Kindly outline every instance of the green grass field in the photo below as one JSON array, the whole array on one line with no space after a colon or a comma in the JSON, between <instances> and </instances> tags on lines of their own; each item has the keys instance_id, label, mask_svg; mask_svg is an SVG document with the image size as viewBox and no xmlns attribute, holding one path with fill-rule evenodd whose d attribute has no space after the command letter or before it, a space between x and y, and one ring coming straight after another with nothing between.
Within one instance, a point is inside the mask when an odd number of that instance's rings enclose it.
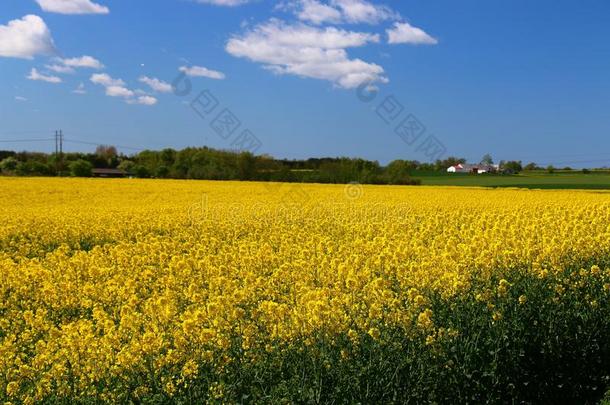
<instances>
[{"instance_id":1,"label":"green grass field","mask_svg":"<svg viewBox=\"0 0 610 405\"><path fill-rule=\"evenodd\" d=\"M464 186L497 187L512 187L536 189L610 189L610 172L605 171L593 172L585 174L581 172L573 171L571 172L557 172L552 174L544 172L528 172L517 175L489 175L485 174L481 175L461 174L439 173L431 173L413 174L413 178L422 180L422 185L441 185Z\"/></svg>"}]
</instances>

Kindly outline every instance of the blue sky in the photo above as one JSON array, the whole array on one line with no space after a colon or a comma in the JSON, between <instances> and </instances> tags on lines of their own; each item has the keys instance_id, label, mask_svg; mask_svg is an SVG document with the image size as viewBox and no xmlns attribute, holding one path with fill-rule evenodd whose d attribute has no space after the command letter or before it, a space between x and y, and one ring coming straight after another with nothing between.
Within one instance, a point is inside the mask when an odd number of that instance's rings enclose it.
<instances>
[{"instance_id":1,"label":"blue sky","mask_svg":"<svg viewBox=\"0 0 610 405\"><path fill-rule=\"evenodd\" d=\"M0 14L0 149L52 151L53 141L13 142L5 141L51 138L55 129L64 130L67 150L92 150L95 146L80 142L114 144L136 148L202 146L232 148L232 138L224 139L209 126L215 115L227 107L241 123L235 134L247 128L261 141L257 152L288 158L320 156L359 156L384 163L394 159L428 159L415 142L409 144L393 131L411 113L425 128L424 138L431 136L443 145L446 154L476 160L488 152L498 159L515 159L576 166L610 166L610 4L606 1L435 1L295 0L275 1L253 0L230 5L208 4L240 2L236 0L94 0L2 0ZM218 108L202 119L188 104L205 89L218 101ZM191 94L178 96L168 86L181 74L180 67L192 85ZM358 95L359 83L373 91L374 100L366 103ZM120 148L128 154L135 149Z\"/></svg>"}]
</instances>

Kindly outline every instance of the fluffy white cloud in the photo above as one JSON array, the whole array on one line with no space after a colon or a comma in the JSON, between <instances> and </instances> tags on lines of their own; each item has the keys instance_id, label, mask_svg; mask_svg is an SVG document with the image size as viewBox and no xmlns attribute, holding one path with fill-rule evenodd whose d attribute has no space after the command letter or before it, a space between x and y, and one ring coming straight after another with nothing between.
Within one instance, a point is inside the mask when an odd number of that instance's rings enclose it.
<instances>
[{"instance_id":1,"label":"fluffy white cloud","mask_svg":"<svg viewBox=\"0 0 610 405\"><path fill-rule=\"evenodd\" d=\"M126 87L126 85L124 81L120 79L115 79L104 73L102 74L95 74L91 76L90 81L96 84L103 86L105 89L105 94L110 97L119 97L124 99L127 104L153 105L157 103L157 99L140 91L134 91ZM80 87L74 92L82 94L77 91L82 88ZM82 89L84 92L84 85Z\"/></svg>"},{"instance_id":2,"label":"fluffy white cloud","mask_svg":"<svg viewBox=\"0 0 610 405\"><path fill-rule=\"evenodd\" d=\"M321 24L326 22L333 23L340 23L342 19L342 15L340 11L326 4L324 4L316 0L301 0L301 9L297 11L297 17L303 21L308 21L315 24Z\"/></svg>"},{"instance_id":3,"label":"fluffy white cloud","mask_svg":"<svg viewBox=\"0 0 610 405\"><path fill-rule=\"evenodd\" d=\"M424 44L433 45L438 43L438 41L421 29L410 25L409 23L403 22L398 22L394 24L393 28L386 30L388 37L388 44Z\"/></svg>"},{"instance_id":4,"label":"fluffy white cloud","mask_svg":"<svg viewBox=\"0 0 610 405\"><path fill-rule=\"evenodd\" d=\"M296 15L300 20L310 22L315 24L330 23L350 23L355 24L360 23L377 24L382 21L399 19L400 15L387 6L373 4L365 0L331 0L327 2L323 2L318 0L298 0L291 5L296 11Z\"/></svg>"},{"instance_id":5,"label":"fluffy white cloud","mask_svg":"<svg viewBox=\"0 0 610 405\"><path fill-rule=\"evenodd\" d=\"M64 74L71 74L75 72L75 70L71 67L57 64L54 64L50 65L44 65L47 69L57 73Z\"/></svg>"},{"instance_id":6,"label":"fluffy white cloud","mask_svg":"<svg viewBox=\"0 0 610 405\"><path fill-rule=\"evenodd\" d=\"M184 66L179 68L179 70L189 76L194 77L206 77L211 79L222 80L226 77L224 73L206 68L206 67L197 66L193 66L189 67Z\"/></svg>"},{"instance_id":7,"label":"fluffy white cloud","mask_svg":"<svg viewBox=\"0 0 610 405\"><path fill-rule=\"evenodd\" d=\"M37 55L47 55L55 53L55 48L50 31L42 18L35 15L27 15L20 19L11 21L6 25L0 25L0 56L30 59Z\"/></svg>"},{"instance_id":8,"label":"fluffy white cloud","mask_svg":"<svg viewBox=\"0 0 610 405\"><path fill-rule=\"evenodd\" d=\"M108 7L95 3L90 0L36 0L37 2L44 11L63 14L108 14L109 11Z\"/></svg>"},{"instance_id":9,"label":"fluffy white cloud","mask_svg":"<svg viewBox=\"0 0 610 405\"><path fill-rule=\"evenodd\" d=\"M143 96L140 96L136 98L128 100L127 101L128 104L135 104L146 105L151 106L157 104L158 100L154 97L147 95Z\"/></svg>"},{"instance_id":10,"label":"fluffy white cloud","mask_svg":"<svg viewBox=\"0 0 610 405\"><path fill-rule=\"evenodd\" d=\"M106 95L113 97L121 97L128 98L134 96L134 92L125 87L125 82L120 79L115 79L107 74L103 73L104 74L93 74L90 79L91 82L95 84L101 85L105 87Z\"/></svg>"},{"instance_id":11,"label":"fluffy white cloud","mask_svg":"<svg viewBox=\"0 0 610 405\"><path fill-rule=\"evenodd\" d=\"M109 86L107 87L106 88L106 95L110 96L111 97L122 97L126 98L133 97L135 93L127 88L122 86Z\"/></svg>"},{"instance_id":12,"label":"fluffy white cloud","mask_svg":"<svg viewBox=\"0 0 610 405\"><path fill-rule=\"evenodd\" d=\"M172 88L171 84L167 83L156 78L152 78L145 76L141 76L139 79L140 82L145 84L149 86L153 90L162 93L172 93Z\"/></svg>"},{"instance_id":13,"label":"fluffy white cloud","mask_svg":"<svg viewBox=\"0 0 610 405\"><path fill-rule=\"evenodd\" d=\"M332 5L340 9L346 22L353 23L361 23L376 24L382 21L394 19L398 19L399 15L386 6L380 5L376 5L364 0L331 0Z\"/></svg>"},{"instance_id":14,"label":"fluffy white cloud","mask_svg":"<svg viewBox=\"0 0 610 405\"><path fill-rule=\"evenodd\" d=\"M47 75L39 73L37 69L33 68L32 69L27 77L28 79L36 81L45 81L45 82L57 84L62 82L61 78L56 76Z\"/></svg>"},{"instance_id":15,"label":"fluffy white cloud","mask_svg":"<svg viewBox=\"0 0 610 405\"><path fill-rule=\"evenodd\" d=\"M247 3L251 1L249 0L195 0L199 3L206 4L210 4L220 6L227 6L232 7L242 5Z\"/></svg>"},{"instance_id":16,"label":"fluffy white cloud","mask_svg":"<svg viewBox=\"0 0 610 405\"><path fill-rule=\"evenodd\" d=\"M125 86L125 82L123 80L119 79L114 79L106 73L101 73L103 74L93 74L90 79L92 83L101 85L105 87L117 86Z\"/></svg>"},{"instance_id":17,"label":"fluffy white cloud","mask_svg":"<svg viewBox=\"0 0 610 405\"><path fill-rule=\"evenodd\" d=\"M226 46L227 52L237 57L243 57L264 64L267 69L279 74L289 74L305 77L331 81L337 86L348 89L357 87L364 82L374 82L387 83L382 66L357 59L350 59L345 48L362 46L368 43L380 41L378 35L340 30L334 27L318 28L302 25L288 25L276 20L272 20L267 23L258 26L243 36L230 39Z\"/></svg>"},{"instance_id":18,"label":"fluffy white cloud","mask_svg":"<svg viewBox=\"0 0 610 405\"><path fill-rule=\"evenodd\" d=\"M55 63L49 65L45 65L46 68L57 73L64 74L70 74L74 73L76 68L80 68L103 69L104 65L96 59L90 56L84 56L73 58L54 58Z\"/></svg>"},{"instance_id":19,"label":"fluffy white cloud","mask_svg":"<svg viewBox=\"0 0 610 405\"><path fill-rule=\"evenodd\" d=\"M98 60L88 55L83 55L85 56L64 59L60 59L61 63L65 66L76 68L80 68L103 69L104 65Z\"/></svg>"}]
</instances>

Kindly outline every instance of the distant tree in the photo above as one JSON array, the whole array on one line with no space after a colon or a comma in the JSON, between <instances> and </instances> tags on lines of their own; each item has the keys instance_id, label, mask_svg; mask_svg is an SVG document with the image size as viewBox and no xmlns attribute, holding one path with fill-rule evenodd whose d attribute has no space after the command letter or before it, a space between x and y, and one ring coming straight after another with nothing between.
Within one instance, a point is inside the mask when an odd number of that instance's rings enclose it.
<instances>
[{"instance_id":1,"label":"distant tree","mask_svg":"<svg viewBox=\"0 0 610 405\"><path fill-rule=\"evenodd\" d=\"M15 173L20 176L47 176L52 174L52 170L47 164L34 160L30 160L25 162L20 162L15 169Z\"/></svg>"},{"instance_id":2,"label":"distant tree","mask_svg":"<svg viewBox=\"0 0 610 405\"><path fill-rule=\"evenodd\" d=\"M115 167L118 163L118 153L116 147L111 145L98 145L96 148L95 155L101 160L109 167Z\"/></svg>"},{"instance_id":3,"label":"distant tree","mask_svg":"<svg viewBox=\"0 0 610 405\"><path fill-rule=\"evenodd\" d=\"M9 157L15 157L16 153L13 151L4 150L0 150L0 161L1 161Z\"/></svg>"},{"instance_id":4,"label":"distant tree","mask_svg":"<svg viewBox=\"0 0 610 405\"><path fill-rule=\"evenodd\" d=\"M572 168L568 166L565 167L561 170L568 171L572 171Z\"/></svg>"},{"instance_id":5,"label":"distant tree","mask_svg":"<svg viewBox=\"0 0 610 405\"><path fill-rule=\"evenodd\" d=\"M147 167L146 167L142 165L135 165L132 170L136 177L141 178L149 178L150 176L150 172Z\"/></svg>"},{"instance_id":6,"label":"distant tree","mask_svg":"<svg viewBox=\"0 0 610 405\"><path fill-rule=\"evenodd\" d=\"M155 172L155 177L160 178L166 178L168 177L170 173L170 169L166 166L162 165L157 168Z\"/></svg>"},{"instance_id":7,"label":"distant tree","mask_svg":"<svg viewBox=\"0 0 610 405\"><path fill-rule=\"evenodd\" d=\"M243 152L239 154L237 162L238 168L238 178L241 180L251 180L255 178L256 172L256 159L253 154L247 152Z\"/></svg>"},{"instance_id":8,"label":"distant tree","mask_svg":"<svg viewBox=\"0 0 610 405\"><path fill-rule=\"evenodd\" d=\"M93 165L88 161L81 159L69 163L69 167L71 175L75 177L91 177L92 175Z\"/></svg>"},{"instance_id":9,"label":"distant tree","mask_svg":"<svg viewBox=\"0 0 610 405\"><path fill-rule=\"evenodd\" d=\"M0 162L0 170L5 173L14 173L19 163L19 161L13 157L7 157Z\"/></svg>"},{"instance_id":10,"label":"distant tree","mask_svg":"<svg viewBox=\"0 0 610 405\"><path fill-rule=\"evenodd\" d=\"M134 165L136 164L133 161L125 159L120 162L117 168L125 172L126 173L132 173Z\"/></svg>"},{"instance_id":11,"label":"distant tree","mask_svg":"<svg viewBox=\"0 0 610 405\"><path fill-rule=\"evenodd\" d=\"M583 168L582 171L583 174L589 174L590 172L590 170L586 168Z\"/></svg>"},{"instance_id":12,"label":"distant tree","mask_svg":"<svg viewBox=\"0 0 610 405\"><path fill-rule=\"evenodd\" d=\"M443 171L452 166L454 166L460 164L466 163L466 159L464 158L459 158L451 156L443 160L437 160L435 164L435 169L438 171Z\"/></svg>"},{"instance_id":13,"label":"distant tree","mask_svg":"<svg viewBox=\"0 0 610 405\"><path fill-rule=\"evenodd\" d=\"M547 165L546 171L550 174L554 173L555 171L555 167L553 165L549 165L548 167Z\"/></svg>"},{"instance_id":14,"label":"distant tree","mask_svg":"<svg viewBox=\"0 0 610 405\"><path fill-rule=\"evenodd\" d=\"M386 166L384 175L385 179L385 183L398 185L403 184L413 184L413 179L410 177L411 167L410 163L408 161L400 160L395 160L390 163Z\"/></svg>"},{"instance_id":15,"label":"distant tree","mask_svg":"<svg viewBox=\"0 0 610 405\"><path fill-rule=\"evenodd\" d=\"M511 174L515 174L520 172L523 170L522 163L521 161L508 161L503 163L501 166L501 170Z\"/></svg>"},{"instance_id":16,"label":"distant tree","mask_svg":"<svg viewBox=\"0 0 610 405\"><path fill-rule=\"evenodd\" d=\"M436 171L435 169L435 165L434 165L431 163L420 163L418 167L418 170L421 171L431 172L432 171Z\"/></svg>"},{"instance_id":17,"label":"distant tree","mask_svg":"<svg viewBox=\"0 0 610 405\"><path fill-rule=\"evenodd\" d=\"M494 163L491 155L489 154L485 154L482 158L480 162L482 164L489 165L493 165L493 163Z\"/></svg>"},{"instance_id":18,"label":"distant tree","mask_svg":"<svg viewBox=\"0 0 610 405\"><path fill-rule=\"evenodd\" d=\"M160 158L161 164L170 167L173 165L176 159L176 154L177 154L175 150L170 148L165 148L167 149L163 149L160 153Z\"/></svg>"},{"instance_id":19,"label":"distant tree","mask_svg":"<svg viewBox=\"0 0 610 405\"><path fill-rule=\"evenodd\" d=\"M541 170L541 169L536 163L532 162L529 162L524 168L524 170L529 171L537 170Z\"/></svg>"}]
</instances>

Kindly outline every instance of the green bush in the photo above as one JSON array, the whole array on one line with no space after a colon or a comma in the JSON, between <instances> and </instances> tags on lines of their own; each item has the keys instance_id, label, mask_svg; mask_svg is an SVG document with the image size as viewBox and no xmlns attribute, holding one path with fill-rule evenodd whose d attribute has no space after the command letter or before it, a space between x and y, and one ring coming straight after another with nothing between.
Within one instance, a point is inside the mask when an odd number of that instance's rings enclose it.
<instances>
[{"instance_id":1,"label":"green bush","mask_svg":"<svg viewBox=\"0 0 610 405\"><path fill-rule=\"evenodd\" d=\"M92 175L93 166L90 162L83 160L77 160L70 163L69 167L71 175L75 177L91 177Z\"/></svg>"},{"instance_id":2,"label":"green bush","mask_svg":"<svg viewBox=\"0 0 610 405\"><path fill-rule=\"evenodd\" d=\"M43 163L37 161L29 160L31 161L22 162L18 163L15 169L15 174L22 176L47 176L52 174L52 169L47 165Z\"/></svg>"},{"instance_id":3,"label":"green bush","mask_svg":"<svg viewBox=\"0 0 610 405\"><path fill-rule=\"evenodd\" d=\"M14 173L19 163L18 160L13 157L8 157L6 158L0 162L0 170L4 173Z\"/></svg>"}]
</instances>

